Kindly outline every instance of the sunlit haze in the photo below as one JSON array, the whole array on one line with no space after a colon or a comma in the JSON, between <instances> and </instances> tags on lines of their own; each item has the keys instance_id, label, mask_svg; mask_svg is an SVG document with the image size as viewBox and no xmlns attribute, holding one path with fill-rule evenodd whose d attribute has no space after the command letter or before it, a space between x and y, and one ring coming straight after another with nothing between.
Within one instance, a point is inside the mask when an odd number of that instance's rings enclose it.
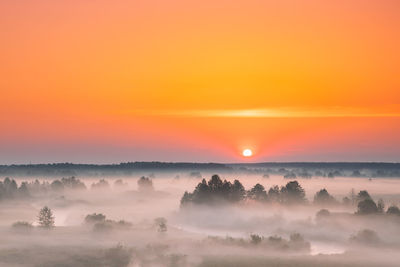
<instances>
[{"instance_id":1,"label":"sunlit haze","mask_svg":"<svg viewBox=\"0 0 400 267\"><path fill-rule=\"evenodd\" d=\"M181 0L115 1L73 1L28 0L24 1L0 1L1 58L0 73L0 163L80 162L103 163L144 161L242 162L242 149L253 146L253 161L383 161L398 162L400 157L400 52L400 2L351 0L341 1L294 0L272 1L249 0L243 1L185 1Z\"/></svg>"}]
</instances>

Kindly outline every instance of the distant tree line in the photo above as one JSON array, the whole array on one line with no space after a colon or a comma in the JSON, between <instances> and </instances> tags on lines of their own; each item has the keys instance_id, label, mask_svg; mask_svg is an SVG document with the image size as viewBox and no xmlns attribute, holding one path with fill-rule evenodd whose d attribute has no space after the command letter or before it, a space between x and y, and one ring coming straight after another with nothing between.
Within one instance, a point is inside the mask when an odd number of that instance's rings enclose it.
<instances>
[{"instance_id":1,"label":"distant tree line","mask_svg":"<svg viewBox=\"0 0 400 267\"><path fill-rule=\"evenodd\" d=\"M33 194L44 194L50 192L57 192L62 191L65 189L87 189L84 183L74 177L64 178L55 180L51 182L46 181L40 182L36 179L35 181L29 182L23 181L19 187L14 179L6 178L2 181L0 181L0 200L5 199L20 198L29 197Z\"/></svg>"},{"instance_id":2,"label":"distant tree line","mask_svg":"<svg viewBox=\"0 0 400 267\"><path fill-rule=\"evenodd\" d=\"M23 181L19 186L15 180L7 177L2 181L0 179L0 200L11 199L29 198L34 195L44 195L48 193L61 193L67 190L87 190L86 185L80 180L73 176L71 177L58 179L51 181L44 181L40 182L38 179L29 182ZM142 176L138 181L138 190L147 192L154 190L152 181L150 178ZM91 187L92 190L107 190L111 188L107 180L101 178L99 181L92 184ZM114 182L114 188L121 188L129 186L123 180L119 179Z\"/></svg>"}]
</instances>

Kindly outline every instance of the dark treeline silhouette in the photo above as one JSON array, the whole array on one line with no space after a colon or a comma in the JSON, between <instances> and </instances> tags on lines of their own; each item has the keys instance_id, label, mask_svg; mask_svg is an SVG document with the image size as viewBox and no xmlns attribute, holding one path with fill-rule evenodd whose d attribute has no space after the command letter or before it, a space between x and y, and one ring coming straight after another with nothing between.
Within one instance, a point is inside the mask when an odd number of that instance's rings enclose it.
<instances>
[{"instance_id":1,"label":"dark treeline silhouette","mask_svg":"<svg viewBox=\"0 0 400 267\"><path fill-rule=\"evenodd\" d=\"M21 198L28 197L32 196L32 194L38 195L43 194L50 192L60 192L66 189L71 189L76 190L87 189L84 183L74 177L64 178L55 180L51 182L45 181L41 182L37 180L30 182L23 181L19 187L14 179L6 178L2 181L0 181L0 200L3 199Z\"/></svg>"},{"instance_id":2,"label":"dark treeline silhouette","mask_svg":"<svg viewBox=\"0 0 400 267\"><path fill-rule=\"evenodd\" d=\"M271 186L267 192L264 186L258 183L249 190L246 190L239 180L236 180L232 183L226 180L222 180L218 175L213 175L208 183L204 178L191 193L186 191L181 199L181 207L185 207L191 204L202 204L211 205L254 201L264 203L276 203L288 205L298 204L302 205L309 204L305 196L305 191L297 181L290 181L284 186L280 187L276 185ZM352 190L350 196L344 198L342 204L338 201L324 188L315 194L313 201L314 205L322 206L339 205L356 205L358 210L354 213L361 215L372 214L381 214L385 213L385 202L380 198L376 204L367 191L362 190L356 196ZM400 215L400 210L396 205L391 205L386 212L387 214ZM321 215L327 215L328 210L322 210Z\"/></svg>"},{"instance_id":3,"label":"dark treeline silhouette","mask_svg":"<svg viewBox=\"0 0 400 267\"><path fill-rule=\"evenodd\" d=\"M139 173L153 171L160 171L164 172L173 171L198 171L211 171L220 172L233 171L232 167L225 164L213 163L192 163L178 162L174 163L170 162L126 162L128 163L110 164L81 164L65 163L43 164L9 165L0 165L0 175L7 176L15 175L28 176L76 176L80 175L91 176L98 176L99 174L108 175L123 175L130 176Z\"/></svg>"},{"instance_id":4,"label":"dark treeline silhouette","mask_svg":"<svg viewBox=\"0 0 400 267\"><path fill-rule=\"evenodd\" d=\"M45 195L48 193L56 193L61 194L66 191L71 190L86 190L88 189L82 181L73 176L71 177L39 182L38 179L30 182L24 181L19 186L15 180L7 177L2 181L0 179L0 200L30 198L28 197ZM138 181L138 191L143 192L149 192L154 191L153 182L149 177L142 176ZM92 190L110 190L111 187L108 181L103 178L92 184L90 188ZM128 184L121 179L119 179L114 182L114 187L119 189L128 187Z\"/></svg>"},{"instance_id":5,"label":"dark treeline silhouette","mask_svg":"<svg viewBox=\"0 0 400 267\"><path fill-rule=\"evenodd\" d=\"M204 179L198 184L192 193L185 192L181 200L181 205L184 206L190 203L199 204L213 204L223 202L233 203L245 200L252 200L262 202L277 202L287 204L296 204L294 203L302 204L306 202L304 190L297 181L291 181L280 188L276 186L271 187L267 193L263 185L257 184L247 192L239 180L236 180L232 183L226 180L222 180L218 175L213 175L208 182Z\"/></svg>"},{"instance_id":6,"label":"dark treeline silhouette","mask_svg":"<svg viewBox=\"0 0 400 267\"><path fill-rule=\"evenodd\" d=\"M31 182L23 181L19 187L15 180L7 177L2 181L0 181L0 200L20 198L28 198L34 195L44 195L51 192L56 193L61 193L67 190L86 190L87 188L85 184L74 176L71 177L58 179L51 181L43 181L41 182L37 179ZM101 178L97 183L93 183L91 187L92 190L101 189L109 189L110 187L107 181ZM120 180L116 184L117 186L124 183Z\"/></svg>"},{"instance_id":7,"label":"dark treeline silhouette","mask_svg":"<svg viewBox=\"0 0 400 267\"><path fill-rule=\"evenodd\" d=\"M351 177L400 177L400 163L356 163L302 162L281 163L277 162L236 164L205 163L165 162L126 162L128 163L96 165L98 164L78 164L66 163L44 164L8 165L0 165L0 175L7 176L19 175L20 176L52 176L56 177L69 176L96 176L100 175L115 176L121 175L130 176L140 173L140 175L146 172L167 172L186 171L196 173L203 171L208 172L231 173L237 172L242 173L282 175L288 179L307 178L314 176L332 178L340 176Z\"/></svg>"}]
</instances>

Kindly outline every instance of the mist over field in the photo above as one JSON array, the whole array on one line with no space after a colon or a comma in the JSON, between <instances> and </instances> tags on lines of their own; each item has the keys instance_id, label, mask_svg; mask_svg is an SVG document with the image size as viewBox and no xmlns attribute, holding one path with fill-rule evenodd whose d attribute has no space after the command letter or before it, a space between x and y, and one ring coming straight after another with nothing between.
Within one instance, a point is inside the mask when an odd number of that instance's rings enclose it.
<instances>
[{"instance_id":1,"label":"mist over field","mask_svg":"<svg viewBox=\"0 0 400 267\"><path fill-rule=\"evenodd\" d=\"M150 169L123 175L117 172L76 174L76 176L48 175L28 175L25 171L2 177L0 187L0 266L354 266L397 266L400 259L400 211L397 207L400 203L400 179L395 176L397 171L386 167L378 169L330 168L283 166L235 166L228 171L220 170L220 175L213 169L191 170L185 169Z\"/></svg>"}]
</instances>

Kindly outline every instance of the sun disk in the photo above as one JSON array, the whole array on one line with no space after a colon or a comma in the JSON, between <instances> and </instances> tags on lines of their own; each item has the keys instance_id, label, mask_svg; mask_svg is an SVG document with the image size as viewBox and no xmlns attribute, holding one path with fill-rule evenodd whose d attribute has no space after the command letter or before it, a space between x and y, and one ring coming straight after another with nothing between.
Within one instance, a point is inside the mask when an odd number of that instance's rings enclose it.
<instances>
[{"instance_id":1,"label":"sun disk","mask_svg":"<svg viewBox=\"0 0 400 267\"><path fill-rule=\"evenodd\" d=\"M253 154L251 150L249 149L244 149L242 153L244 157L251 157Z\"/></svg>"}]
</instances>

